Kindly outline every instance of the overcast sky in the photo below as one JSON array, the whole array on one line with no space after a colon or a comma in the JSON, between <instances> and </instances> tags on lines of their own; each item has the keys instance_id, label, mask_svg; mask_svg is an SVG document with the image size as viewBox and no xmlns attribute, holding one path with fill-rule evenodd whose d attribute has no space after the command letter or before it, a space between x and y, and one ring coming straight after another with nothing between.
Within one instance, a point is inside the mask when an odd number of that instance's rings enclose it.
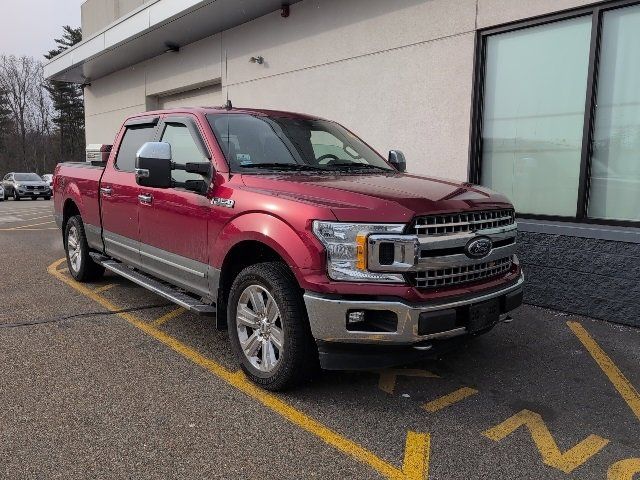
<instances>
[{"instance_id":1,"label":"overcast sky","mask_svg":"<svg viewBox=\"0 0 640 480\"><path fill-rule=\"evenodd\" d=\"M0 54L29 55L44 61L43 54L55 47L54 39L61 36L63 25L80 26L80 6L83 0L0 0Z\"/></svg>"}]
</instances>

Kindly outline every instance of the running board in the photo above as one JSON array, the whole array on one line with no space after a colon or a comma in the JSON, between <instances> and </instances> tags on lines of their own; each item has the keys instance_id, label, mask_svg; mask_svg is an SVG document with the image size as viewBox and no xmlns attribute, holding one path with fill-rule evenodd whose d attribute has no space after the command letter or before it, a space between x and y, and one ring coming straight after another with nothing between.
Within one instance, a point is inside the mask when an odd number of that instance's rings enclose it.
<instances>
[{"instance_id":1,"label":"running board","mask_svg":"<svg viewBox=\"0 0 640 480\"><path fill-rule=\"evenodd\" d=\"M101 265L106 269L131 281L168 300L175 303L196 314L204 316L216 316L216 307L208 304L204 304L199 300L168 285L152 277L130 268L118 261L94 252L90 252L90 255L95 262Z\"/></svg>"}]
</instances>

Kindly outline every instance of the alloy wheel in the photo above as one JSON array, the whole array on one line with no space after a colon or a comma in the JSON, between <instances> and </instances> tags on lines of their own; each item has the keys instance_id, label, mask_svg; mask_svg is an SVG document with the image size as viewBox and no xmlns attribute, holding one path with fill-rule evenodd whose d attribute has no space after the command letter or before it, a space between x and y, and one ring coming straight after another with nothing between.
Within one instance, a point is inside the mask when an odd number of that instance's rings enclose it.
<instances>
[{"instance_id":1,"label":"alloy wheel","mask_svg":"<svg viewBox=\"0 0 640 480\"><path fill-rule=\"evenodd\" d=\"M70 227L67 238L67 247L71 266L75 272L79 272L81 264L82 256L79 233L77 227L74 225Z\"/></svg>"},{"instance_id":2,"label":"alloy wheel","mask_svg":"<svg viewBox=\"0 0 640 480\"><path fill-rule=\"evenodd\" d=\"M242 351L253 367L264 373L272 372L281 360L284 349L284 330L279 308L273 296L263 287L259 285L250 285L241 294L238 301L236 313L236 325L238 337Z\"/></svg>"}]
</instances>

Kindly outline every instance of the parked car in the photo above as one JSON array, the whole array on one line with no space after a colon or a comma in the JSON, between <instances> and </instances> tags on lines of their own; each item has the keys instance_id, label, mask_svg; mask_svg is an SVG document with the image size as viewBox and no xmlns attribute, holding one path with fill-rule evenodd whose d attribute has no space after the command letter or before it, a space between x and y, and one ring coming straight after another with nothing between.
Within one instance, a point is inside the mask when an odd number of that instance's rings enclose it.
<instances>
[{"instance_id":1,"label":"parked car","mask_svg":"<svg viewBox=\"0 0 640 480\"><path fill-rule=\"evenodd\" d=\"M46 174L42 175L42 180L46 182L49 186L51 189L53 186L53 174Z\"/></svg>"},{"instance_id":2,"label":"parked car","mask_svg":"<svg viewBox=\"0 0 640 480\"><path fill-rule=\"evenodd\" d=\"M0 201L4 201L5 199L5 191L3 186L1 182L0 185Z\"/></svg>"},{"instance_id":3,"label":"parked car","mask_svg":"<svg viewBox=\"0 0 640 480\"><path fill-rule=\"evenodd\" d=\"M62 230L69 271L77 281L90 281L110 270L198 314L215 316L218 329L228 328L232 349L248 378L265 388L277 391L310 376L317 362L325 369L379 368L416 361L450 343L454 337L467 338L487 332L522 302L523 271L515 254L516 226L513 205L502 195L470 184L405 173L404 154L393 150L386 160L347 129L334 122L300 114L248 109L182 109L146 113L126 119L105 162L64 163L55 168L55 220Z\"/></svg>"},{"instance_id":4,"label":"parked car","mask_svg":"<svg viewBox=\"0 0 640 480\"><path fill-rule=\"evenodd\" d=\"M12 173L7 174L2 180L2 184L4 188L4 199L12 196L14 200L19 200L23 198L29 198L36 200L43 197L46 200L50 200L52 193L51 189L47 183L41 177L34 173Z\"/></svg>"}]
</instances>

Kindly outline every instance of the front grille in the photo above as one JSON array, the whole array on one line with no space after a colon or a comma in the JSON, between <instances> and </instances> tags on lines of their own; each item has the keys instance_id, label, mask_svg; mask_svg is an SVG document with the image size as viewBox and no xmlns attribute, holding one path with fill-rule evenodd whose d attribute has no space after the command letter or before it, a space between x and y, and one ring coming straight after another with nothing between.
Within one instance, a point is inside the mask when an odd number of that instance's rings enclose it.
<instances>
[{"instance_id":1,"label":"front grille","mask_svg":"<svg viewBox=\"0 0 640 480\"><path fill-rule=\"evenodd\" d=\"M502 210L494 210L467 212L461 213L433 215L417 217L414 221L412 227L413 233L419 235L444 235L465 232L471 232L511 225L515 223L515 213L513 209L504 209Z\"/></svg>"},{"instance_id":2,"label":"front grille","mask_svg":"<svg viewBox=\"0 0 640 480\"><path fill-rule=\"evenodd\" d=\"M419 288L435 288L439 287L452 286L499 276L506 273L511 269L512 263L512 257L510 256L488 262L470 265L427 270L418 272L412 275L411 278L413 285Z\"/></svg>"}]
</instances>

